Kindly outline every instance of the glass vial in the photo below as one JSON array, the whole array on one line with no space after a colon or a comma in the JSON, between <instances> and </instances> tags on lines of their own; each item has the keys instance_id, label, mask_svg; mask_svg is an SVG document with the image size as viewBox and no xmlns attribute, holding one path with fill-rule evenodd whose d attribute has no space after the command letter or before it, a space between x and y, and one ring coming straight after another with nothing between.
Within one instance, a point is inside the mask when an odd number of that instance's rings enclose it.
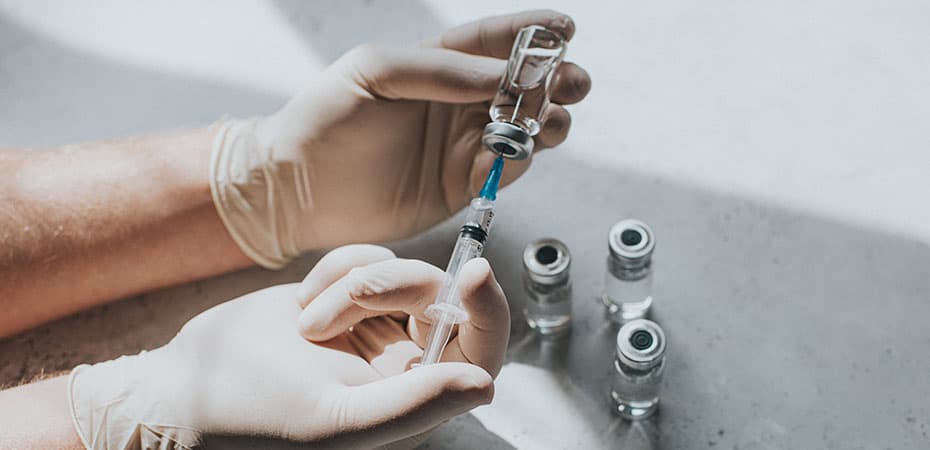
<instances>
[{"instance_id":1,"label":"glass vial","mask_svg":"<svg viewBox=\"0 0 930 450\"><path fill-rule=\"evenodd\" d=\"M534 146L533 138L540 130L544 112L549 103L549 87L553 74L563 59L566 49L566 41L560 34L540 26L529 26L520 30L515 40L508 62L507 67L489 111L492 122L485 127L482 141L490 150L506 158L515 159L525 159L531 154Z\"/></svg>"},{"instance_id":2,"label":"glass vial","mask_svg":"<svg viewBox=\"0 0 930 450\"><path fill-rule=\"evenodd\" d=\"M568 330L571 325L571 304L572 290L570 276L571 257L567 245L556 239L547 238L537 240L529 244L524 250L523 256L524 274L524 284L527 297L525 304L524 313L527 323L538 333L544 336L560 334Z\"/></svg>"},{"instance_id":3,"label":"glass vial","mask_svg":"<svg viewBox=\"0 0 930 450\"><path fill-rule=\"evenodd\" d=\"M650 228L643 222L633 219L627 219L614 224L608 233L609 253L606 264L605 285L603 299L610 321L622 324L634 319L647 318L653 302L652 285L652 255L655 245L655 238Z\"/></svg>"},{"instance_id":4,"label":"glass vial","mask_svg":"<svg viewBox=\"0 0 930 450\"><path fill-rule=\"evenodd\" d=\"M656 323L645 319L639 319L627 323L618 331L611 389L611 398L614 412L627 419L634 420L648 418L658 410L660 386L664 371L664 356L666 341L663 331Z\"/></svg>"}]
</instances>

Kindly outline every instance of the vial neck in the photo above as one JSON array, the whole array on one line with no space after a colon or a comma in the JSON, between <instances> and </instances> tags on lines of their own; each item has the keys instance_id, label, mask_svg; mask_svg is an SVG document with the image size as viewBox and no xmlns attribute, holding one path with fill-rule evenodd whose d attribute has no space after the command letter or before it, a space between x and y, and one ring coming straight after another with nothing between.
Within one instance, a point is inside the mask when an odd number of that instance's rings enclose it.
<instances>
[{"instance_id":1,"label":"vial neck","mask_svg":"<svg viewBox=\"0 0 930 450\"><path fill-rule=\"evenodd\" d=\"M619 279L631 281L636 281L644 278L649 275L651 268L651 258L648 257L634 260L618 257L612 254L608 258L608 269L613 276Z\"/></svg>"},{"instance_id":2,"label":"vial neck","mask_svg":"<svg viewBox=\"0 0 930 450\"><path fill-rule=\"evenodd\" d=\"M541 292L549 292L561 289L569 285L570 285L570 278L566 276L559 279L547 280L543 281L536 279L529 274L526 277L526 282L531 289Z\"/></svg>"},{"instance_id":3,"label":"vial neck","mask_svg":"<svg viewBox=\"0 0 930 450\"><path fill-rule=\"evenodd\" d=\"M664 362L664 356L660 356L652 360L643 362L633 361L629 359L623 354L618 352L615 357L615 362L619 369L620 369L625 373L636 375L646 375L659 370Z\"/></svg>"}]
</instances>

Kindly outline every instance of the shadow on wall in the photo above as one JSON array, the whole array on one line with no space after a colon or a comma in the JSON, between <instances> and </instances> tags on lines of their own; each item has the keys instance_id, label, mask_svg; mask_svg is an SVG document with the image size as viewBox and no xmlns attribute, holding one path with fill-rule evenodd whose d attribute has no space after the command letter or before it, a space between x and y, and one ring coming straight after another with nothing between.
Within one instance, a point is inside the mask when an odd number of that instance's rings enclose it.
<instances>
[{"instance_id":1,"label":"shadow on wall","mask_svg":"<svg viewBox=\"0 0 930 450\"><path fill-rule=\"evenodd\" d=\"M0 15L0 44L2 52L0 99L0 142L4 147L19 146L39 147L151 132L155 130L174 129L206 125L226 115L245 117L272 112L283 104L286 99L265 93L216 82L155 72L126 65L60 45L21 27Z\"/></svg>"},{"instance_id":2,"label":"shadow on wall","mask_svg":"<svg viewBox=\"0 0 930 450\"><path fill-rule=\"evenodd\" d=\"M280 107L287 98L228 84L175 75L129 66L61 45L25 29L7 18L0 16L0 53L4 58L1 68L3 82L0 91L0 144L6 146L40 147L150 132L154 130L174 129L206 125L224 116L245 117L269 113ZM331 2L307 2L279 0L277 4L296 32L327 61L332 61L353 46L366 42L407 45L438 33L447 27L429 8L416 1L381 2L359 1Z\"/></svg>"},{"instance_id":3,"label":"shadow on wall","mask_svg":"<svg viewBox=\"0 0 930 450\"><path fill-rule=\"evenodd\" d=\"M307 44L314 48L325 61L331 62L356 45L364 43L376 43L390 45L408 46L420 40L438 34L449 26L433 12L431 8L416 0L386 1L359 0L332 2L308 2L297 0L274 0L281 13L287 18L296 32L303 36Z\"/></svg>"}]
</instances>

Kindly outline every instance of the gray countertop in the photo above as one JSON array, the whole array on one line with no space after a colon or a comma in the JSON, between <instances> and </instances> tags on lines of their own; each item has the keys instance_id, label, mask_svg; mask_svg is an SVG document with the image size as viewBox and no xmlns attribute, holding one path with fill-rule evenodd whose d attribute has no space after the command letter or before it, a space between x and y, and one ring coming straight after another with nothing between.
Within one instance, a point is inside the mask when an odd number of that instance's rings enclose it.
<instances>
[{"instance_id":1,"label":"gray countertop","mask_svg":"<svg viewBox=\"0 0 930 450\"><path fill-rule=\"evenodd\" d=\"M795 448L918 448L930 445L930 361L927 357L930 339L925 322L930 315L930 247L909 240L883 235L766 206L733 197L721 197L654 178L582 165L555 153L539 156L528 176L501 194L495 228L486 253L511 303L513 319L509 362L501 377L510 377L492 405L440 428L425 448L505 448L530 445L548 436L548 443L647 448L723 447L744 449ZM71 317L0 343L0 379L9 382L162 344L190 317L210 305L263 286L300 279L318 255L309 255L280 273L252 269L145 295ZM668 333L667 369L658 416L635 428L609 414L606 392L614 338L597 300L605 267L606 230L616 219L635 216L648 222L656 232L654 317ZM539 341L522 321L521 250L526 243L541 236L554 236L566 242L573 253L574 321L572 333L562 340ZM393 246L399 254L443 264L456 231L456 219L416 238ZM481 423L477 418L496 417L494 409L506 410L509 424ZM558 405L574 400L573 410L551 409L539 412L539 405ZM555 384L518 378L529 373L558 380ZM538 389L532 392L508 392L503 389Z\"/></svg>"},{"instance_id":2,"label":"gray countertop","mask_svg":"<svg viewBox=\"0 0 930 450\"><path fill-rule=\"evenodd\" d=\"M563 433L587 431L598 434L579 438L579 442L599 442L606 447L626 448L649 437L653 448L715 447L747 449L790 448L920 448L930 445L930 349L930 333L925 323L930 314L930 248L915 241L879 234L735 198L711 194L658 179L582 165L552 154L539 157L528 177L501 195L499 213L487 254L507 292L514 315L509 360L549 370L578 400L590 428L559 429L561 423L573 422L554 409L546 423L526 423L522 432L547 436L554 428ZM607 387L615 334L605 321L597 298L603 285L607 230L616 220L633 216L647 221L656 232L654 317L668 335L667 366L658 416L639 430L608 414ZM554 236L566 242L573 253L574 325L572 334L562 342L539 342L522 322L521 251L525 243L542 236ZM403 253L422 254L416 242L400 248ZM511 430L521 443L544 442L523 436ZM555 400L557 392L538 392ZM440 261L442 255L428 255L429 259ZM519 412L520 406L502 405Z\"/></svg>"}]
</instances>

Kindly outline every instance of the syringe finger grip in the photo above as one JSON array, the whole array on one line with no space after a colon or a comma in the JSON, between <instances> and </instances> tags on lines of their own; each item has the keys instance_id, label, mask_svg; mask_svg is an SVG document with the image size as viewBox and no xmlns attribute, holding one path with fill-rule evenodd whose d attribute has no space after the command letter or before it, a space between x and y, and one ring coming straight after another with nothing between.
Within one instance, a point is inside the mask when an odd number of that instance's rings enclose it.
<instances>
[{"instance_id":1,"label":"syringe finger grip","mask_svg":"<svg viewBox=\"0 0 930 450\"><path fill-rule=\"evenodd\" d=\"M469 316L466 310L460 307L450 303L435 303L427 307L424 314L433 321L437 321L442 314L447 314L452 319L454 324L458 324L467 321Z\"/></svg>"}]
</instances>

